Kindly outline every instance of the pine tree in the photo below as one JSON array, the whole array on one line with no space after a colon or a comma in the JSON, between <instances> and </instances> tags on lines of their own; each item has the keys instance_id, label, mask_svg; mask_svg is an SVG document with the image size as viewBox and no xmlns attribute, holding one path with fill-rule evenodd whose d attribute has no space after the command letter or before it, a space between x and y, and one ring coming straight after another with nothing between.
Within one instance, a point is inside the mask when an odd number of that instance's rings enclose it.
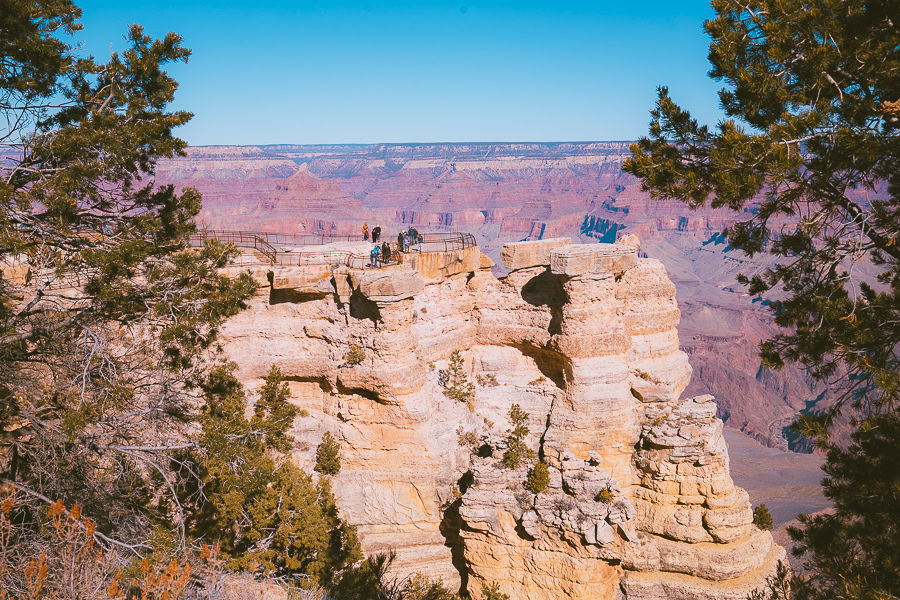
<instances>
[{"instance_id":1,"label":"pine tree","mask_svg":"<svg viewBox=\"0 0 900 600\"><path fill-rule=\"evenodd\" d=\"M139 544L154 525L174 523L177 530L184 525L184 513L174 502L175 454L184 448L176 433L192 426L195 385L204 375L203 357L215 347L220 323L243 308L256 286L248 273L231 280L220 273L236 250L216 244L185 253L202 200L196 190L156 185L153 172L159 158L183 155L186 145L172 130L190 121L191 113L168 110L178 84L164 71L168 64L186 62L190 52L174 32L156 41L135 24L128 29L124 50L99 61L74 44L73 35L81 29L81 10L69 0L0 1L0 140L6 148L0 167L0 432L0 480L28 493L33 502L48 498L78 505L95 518L98 531Z\"/></svg>"},{"instance_id":2,"label":"pine tree","mask_svg":"<svg viewBox=\"0 0 900 600\"><path fill-rule=\"evenodd\" d=\"M321 442L317 448L315 470L326 475L337 475L340 471L341 467L340 458L340 446L331 433L326 431Z\"/></svg>"},{"instance_id":3,"label":"pine tree","mask_svg":"<svg viewBox=\"0 0 900 600\"><path fill-rule=\"evenodd\" d=\"M464 359L458 350L452 353L449 359L449 364L447 372L447 380L445 385L444 394L451 399L466 403L472 408L472 403L474 396L474 385L469 379L464 367Z\"/></svg>"},{"instance_id":4,"label":"pine tree","mask_svg":"<svg viewBox=\"0 0 900 600\"><path fill-rule=\"evenodd\" d=\"M794 427L827 452L825 492L835 505L835 514L801 518L801 525L791 531L811 577L794 581L791 590L795 598L891 598L900 594L897 539L900 520L896 457L900 455L897 408L900 404L900 122L900 14L896 2L884 0L712 0L716 16L704 24L712 40L710 47L711 76L727 85L718 93L727 118L714 129L700 124L660 87L648 135L632 146L632 157L623 165L655 199L678 199L693 207L729 207L740 213L739 222L726 232L731 246L750 255L768 251L777 264L762 274L740 278L752 294L770 294L769 308L783 332L760 345L763 364L774 369L793 361L839 395L828 409L802 416ZM834 420L849 407L856 427L851 448L843 449L829 438ZM787 575L774 582L768 597L785 597ZM860 280L860 271L873 271L874 278Z\"/></svg>"},{"instance_id":5,"label":"pine tree","mask_svg":"<svg viewBox=\"0 0 900 600\"><path fill-rule=\"evenodd\" d=\"M202 387L208 403L201 419L202 432L198 440L199 452L193 458L203 482L202 492L186 488L184 504L192 509L189 534L217 541L229 568L253 571L260 566L267 573L277 575L307 575L312 582L327 583L341 570L361 557L355 530L340 519L328 478L321 478L317 485L310 475L299 470L285 453L291 449L286 433L298 411L289 402L289 391L279 370L273 367L267 377L251 420L244 417L245 398L242 387L232 373L233 366L224 365L214 369Z\"/></svg>"},{"instance_id":6,"label":"pine tree","mask_svg":"<svg viewBox=\"0 0 900 600\"><path fill-rule=\"evenodd\" d=\"M900 341L900 86L900 28L896 2L853 0L763 0L757 1L713 0L716 16L704 24L712 39L709 55L712 77L727 84L718 95L728 118L712 129L697 122L670 97L667 87L660 88L648 136L635 143L623 169L639 177L653 198L681 200L692 207L727 207L739 212L739 222L727 231L729 245L750 255L769 251L776 259L777 265L761 274L740 278L753 296L780 289L768 299L775 322L786 330L761 346L764 365L777 369L786 362L800 362L812 375L842 394L826 413L804 419L802 432L821 439L846 403L874 412L900 403L900 358L895 351ZM877 276L877 284L858 275L860 265L869 265Z\"/></svg>"},{"instance_id":7,"label":"pine tree","mask_svg":"<svg viewBox=\"0 0 900 600\"><path fill-rule=\"evenodd\" d=\"M837 444L831 445L823 469L826 475L823 485L824 494L833 504L833 512L814 515L800 515L800 526L789 528L789 533L795 543L794 550L798 556L805 557L804 570L814 575L803 582L795 581L795 596L800 599L851 598L887 598L900 597L900 465L900 414L890 413L868 419L852 436L853 442L845 448Z\"/></svg>"},{"instance_id":8,"label":"pine tree","mask_svg":"<svg viewBox=\"0 0 900 600\"><path fill-rule=\"evenodd\" d=\"M507 432L507 437L506 439L508 447L503 456L502 463L506 468L513 469L519 468L523 464L535 460L536 456L534 450L527 446L525 440L529 432L529 429L526 424L529 416L527 412L523 411L518 404L513 404L509 411L509 418L513 428Z\"/></svg>"}]
</instances>

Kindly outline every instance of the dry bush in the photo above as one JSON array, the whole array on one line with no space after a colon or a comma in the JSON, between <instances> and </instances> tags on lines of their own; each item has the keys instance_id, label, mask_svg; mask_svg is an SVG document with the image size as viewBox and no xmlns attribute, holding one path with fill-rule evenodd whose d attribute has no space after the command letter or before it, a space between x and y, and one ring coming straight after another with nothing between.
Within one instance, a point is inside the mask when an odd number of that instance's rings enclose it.
<instances>
[{"instance_id":1,"label":"dry bush","mask_svg":"<svg viewBox=\"0 0 900 600\"><path fill-rule=\"evenodd\" d=\"M59 500L42 510L14 492L0 502L0 600L35 600L49 598L56 600L194 600L219 597L225 575L216 557L216 550L207 548L192 562L159 554L142 558L135 552L112 546L97 532L94 521L83 513L77 503L69 509Z\"/></svg>"}]
</instances>

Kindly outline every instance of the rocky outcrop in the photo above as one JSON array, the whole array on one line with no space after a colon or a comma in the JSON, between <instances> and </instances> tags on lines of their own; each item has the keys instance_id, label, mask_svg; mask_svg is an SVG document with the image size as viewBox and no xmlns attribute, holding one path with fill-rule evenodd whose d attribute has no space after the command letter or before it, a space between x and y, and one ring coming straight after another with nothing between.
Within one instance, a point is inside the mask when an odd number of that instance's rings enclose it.
<instances>
[{"instance_id":1,"label":"rocky outcrop","mask_svg":"<svg viewBox=\"0 0 900 600\"><path fill-rule=\"evenodd\" d=\"M496 582L511 598L739 598L762 584L784 554L767 533L754 528L747 494L730 481L727 449L711 396L681 398L692 371L678 343L675 289L659 261L639 258L634 237L617 244L574 245L563 239L507 245L502 254L510 273L498 280L477 249L418 255L400 265L379 270L284 268L256 280L267 282L250 308L228 322L223 332L224 347L250 388L259 384L272 363L286 373L296 403L307 411L294 425L295 461L309 469L322 436L328 430L341 442L343 466L334 487L344 518L357 525L366 551L397 550L397 569L442 578L449 585L464 585L477 600L482 582ZM530 465L506 469L502 458L509 449L509 411L515 403L528 414L525 442L549 468L549 486L536 495L523 486ZM443 393L449 357L458 350L475 391L469 403L450 399ZM350 365L345 358L353 345L365 358Z\"/></svg>"}]
</instances>

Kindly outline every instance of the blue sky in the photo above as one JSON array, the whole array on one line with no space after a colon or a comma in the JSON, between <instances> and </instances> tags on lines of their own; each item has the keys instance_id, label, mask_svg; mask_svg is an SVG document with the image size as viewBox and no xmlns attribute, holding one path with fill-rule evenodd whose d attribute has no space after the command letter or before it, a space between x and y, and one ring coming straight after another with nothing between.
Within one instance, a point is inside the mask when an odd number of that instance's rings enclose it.
<instances>
[{"instance_id":1,"label":"blue sky","mask_svg":"<svg viewBox=\"0 0 900 600\"><path fill-rule=\"evenodd\" d=\"M181 34L193 54L188 64L169 69L181 85L174 106L195 112L194 120L177 132L191 144L349 143L477 141L566 141L635 139L646 131L657 85L669 85L673 97L703 121L715 123L721 116L715 92L719 86L706 76L708 40L701 23L712 11L704 0L626 2L502 1L406 2L181 0L168 2L145 0L81 0L84 29L78 36L98 59L121 47L126 25L137 22L158 38L170 30Z\"/></svg>"}]
</instances>

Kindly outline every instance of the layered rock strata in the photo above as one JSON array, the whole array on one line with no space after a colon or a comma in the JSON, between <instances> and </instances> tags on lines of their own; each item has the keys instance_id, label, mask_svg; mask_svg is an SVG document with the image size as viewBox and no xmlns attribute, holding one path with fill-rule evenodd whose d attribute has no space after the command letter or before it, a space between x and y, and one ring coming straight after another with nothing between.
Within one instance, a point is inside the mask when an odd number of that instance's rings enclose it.
<instances>
[{"instance_id":1,"label":"layered rock strata","mask_svg":"<svg viewBox=\"0 0 900 600\"><path fill-rule=\"evenodd\" d=\"M634 236L617 244L570 244L567 238L509 244L501 252L510 274L498 280L477 248L407 257L403 264L376 270L318 267L278 267L276 272L256 271L262 291L250 308L228 322L223 333L224 346L250 388L257 386L273 363L287 375L296 403L308 412L294 423L295 461L311 469L319 440L329 430L341 442L343 467L334 484L343 516L357 525L366 551L396 550L399 571L423 573L466 588L477 600L483 582L495 582L512 598L718 598L741 598L762 585L784 554L767 533L754 528L747 493L733 485L728 472L728 455L711 396L681 399L692 370L678 345L676 291L658 260L638 258ZM524 487L529 465L506 469L501 458L508 449L509 411L517 403L528 415L525 442L550 469L550 485L537 495ZM468 404L446 397L448 358L458 350L475 391ZM365 358L348 362L351 347Z\"/></svg>"}]
</instances>

